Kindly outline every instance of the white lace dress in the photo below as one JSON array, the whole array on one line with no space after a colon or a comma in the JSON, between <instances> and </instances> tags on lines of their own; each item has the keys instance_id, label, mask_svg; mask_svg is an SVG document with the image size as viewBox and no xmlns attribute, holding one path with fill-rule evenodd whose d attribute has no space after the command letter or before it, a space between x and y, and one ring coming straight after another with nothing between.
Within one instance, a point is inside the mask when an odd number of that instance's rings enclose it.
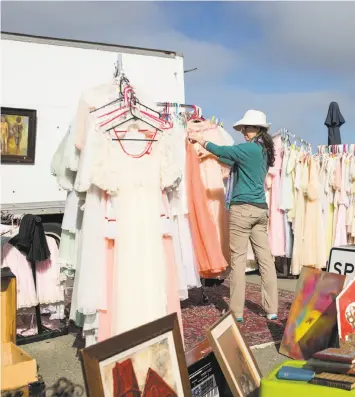
<instances>
[{"instance_id":1,"label":"white lace dress","mask_svg":"<svg viewBox=\"0 0 355 397\"><path fill-rule=\"evenodd\" d=\"M124 152L121 145L126 145L123 141L119 142L103 138L97 148L98 154L93 170L93 177L92 182L107 193L115 196L115 216L116 220L115 253L113 284L113 306L112 334L116 335L167 315L166 276L166 263L161 231L162 189L174 187L181 175L180 171L174 162L174 157L170 135L165 132L153 144L151 152L139 158L135 158Z\"/></svg>"}]
</instances>

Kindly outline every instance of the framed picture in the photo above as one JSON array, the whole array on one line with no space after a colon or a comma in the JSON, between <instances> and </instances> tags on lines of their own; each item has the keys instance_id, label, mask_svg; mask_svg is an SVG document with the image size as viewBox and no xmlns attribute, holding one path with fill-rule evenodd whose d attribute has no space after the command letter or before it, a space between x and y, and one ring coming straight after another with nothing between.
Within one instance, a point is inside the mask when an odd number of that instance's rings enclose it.
<instances>
[{"instance_id":1,"label":"framed picture","mask_svg":"<svg viewBox=\"0 0 355 397\"><path fill-rule=\"evenodd\" d=\"M207 335L215 355L229 386L233 396L240 397L255 397L259 395L259 390L262 376L254 357L241 332L233 314L229 312L217 322L208 330Z\"/></svg>"},{"instance_id":2,"label":"framed picture","mask_svg":"<svg viewBox=\"0 0 355 397\"><path fill-rule=\"evenodd\" d=\"M121 397L128 395L132 397L191 397L191 390L177 315L173 314L86 348L81 351L82 363L87 394L88 397Z\"/></svg>"},{"instance_id":3,"label":"framed picture","mask_svg":"<svg viewBox=\"0 0 355 397\"><path fill-rule=\"evenodd\" d=\"M36 110L1 107L1 164L34 164L35 160L36 132L37 120L37 115Z\"/></svg>"},{"instance_id":4,"label":"framed picture","mask_svg":"<svg viewBox=\"0 0 355 397\"><path fill-rule=\"evenodd\" d=\"M328 348L330 343L337 320L336 298L343 289L345 280L345 276L333 273L326 272L309 266L303 266L298 280L293 302L290 309L279 351L279 353L296 360L302 360L306 361L311 358L314 353Z\"/></svg>"},{"instance_id":5,"label":"framed picture","mask_svg":"<svg viewBox=\"0 0 355 397\"><path fill-rule=\"evenodd\" d=\"M341 293L337 296L336 300L337 316L337 321L339 337L341 341L348 341L351 336L355 334L355 279L352 279L344 288Z\"/></svg>"}]
</instances>

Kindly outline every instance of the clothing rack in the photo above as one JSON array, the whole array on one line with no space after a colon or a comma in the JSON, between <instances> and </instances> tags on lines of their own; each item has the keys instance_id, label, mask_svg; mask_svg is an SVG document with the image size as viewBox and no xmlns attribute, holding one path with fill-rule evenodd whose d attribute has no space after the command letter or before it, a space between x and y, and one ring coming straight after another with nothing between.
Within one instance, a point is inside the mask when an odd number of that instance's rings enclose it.
<instances>
[{"instance_id":1,"label":"clothing rack","mask_svg":"<svg viewBox=\"0 0 355 397\"><path fill-rule=\"evenodd\" d=\"M123 64L123 58L122 53L118 53L117 56L117 60L115 64L114 78L118 78L120 76L124 75Z\"/></svg>"},{"instance_id":2,"label":"clothing rack","mask_svg":"<svg viewBox=\"0 0 355 397\"><path fill-rule=\"evenodd\" d=\"M56 337L67 335L69 331L69 329L67 325L59 329L52 330L42 325L41 312L41 306L39 302L35 308L36 322L38 334L34 335L25 336L17 335L16 345L22 345L37 342L49 339ZM9 225L16 223L16 225L19 225L22 219L25 214L13 214L1 212L1 223ZM31 265L32 274L34 282L35 290L37 289L36 264L33 262Z\"/></svg>"},{"instance_id":3,"label":"clothing rack","mask_svg":"<svg viewBox=\"0 0 355 397\"><path fill-rule=\"evenodd\" d=\"M318 154L325 153L329 153L333 154L340 153L354 153L355 155L355 144L341 144L339 145L319 145L318 148Z\"/></svg>"},{"instance_id":4,"label":"clothing rack","mask_svg":"<svg viewBox=\"0 0 355 397\"><path fill-rule=\"evenodd\" d=\"M290 138L294 139L296 141L294 142L299 141L301 144L302 145L306 146L309 151L311 152L312 150L312 145L308 142L302 138L292 133L288 130L285 128L283 128L279 130L273 137L274 138L280 135L282 138L289 141Z\"/></svg>"},{"instance_id":5,"label":"clothing rack","mask_svg":"<svg viewBox=\"0 0 355 397\"><path fill-rule=\"evenodd\" d=\"M300 141L301 143L306 145L311 146L311 144L302 138L296 135L291 133L290 131L285 128L283 128L278 131L275 136L279 135L279 134L284 138L292 138L296 141Z\"/></svg>"},{"instance_id":6,"label":"clothing rack","mask_svg":"<svg viewBox=\"0 0 355 397\"><path fill-rule=\"evenodd\" d=\"M156 102L157 106L164 106L175 107L188 108L195 109L196 107L195 105L183 104L168 102Z\"/></svg>"},{"instance_id":7,"label":"clothing rack","mask_svg":"<svg viewBox=\"0 0 355 397\"><path fill-rule=\"evenodd\" d=\"M179 108L192 109L193 111L194 112L190 112L186 111L185 113L180 113L178 114L187 116L187 121L189 118L200 118L204 120L202 109L199 106L195 105L183 104L168 102L157 102L157 106L161 106L165 108L164 110L166 113L166 117L168 117L169 109L170 108L174 109L175 108L177 114L179 109Z\"/></svg>"}]
</instances>

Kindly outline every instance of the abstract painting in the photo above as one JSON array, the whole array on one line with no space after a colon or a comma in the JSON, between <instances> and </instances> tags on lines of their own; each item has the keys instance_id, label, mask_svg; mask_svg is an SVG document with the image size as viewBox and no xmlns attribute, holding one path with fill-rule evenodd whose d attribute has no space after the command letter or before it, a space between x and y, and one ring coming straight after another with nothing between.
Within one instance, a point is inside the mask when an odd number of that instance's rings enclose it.
<instances>
[{"instance_id":1,"label":"abstract painting","mask_svg":"<svg viewBox=\"0 0 355 397\"><path fill-rule=\"evenodd\" d=\"M1 163L20 163L33 164L35 159L36 129L37 116L36 115L36 110L9 108L1 107Z\"/></svg>"},{"instance_id":2,"label":"abstract painting","mask_svg":"<svg viewBox=\"0 0 355 397\"><path fill-rule=\"evenodd\" d=\"M310 267L305 266L302 269L298 282L293 303L290 310L284 333L279 352L284 355L297 360L308 360L315 353L328 347L337 320L336 303L336 298L342 290L345 282L345 276L326 272Z\"/></svg>"},{"instance_id":3,"label":"abstract painting","mask_svg":"<svg viewBox=\"0 0 355 397\"><path fill-rule=\"evenodd\" d=\"M349 341L350 337L355 333L355 279L353 279L344 289L339 295L336 300L337 312L337 319L339 336L340 340L345 341Z\"/></svg>"},{"instance_id":4,"label":"abstract painting","mask_svg":"<svg viewBox=\"0 0 355 397\"><path fill-rule=\"evenodd\" d=\"M177 315L176 313L91 346L82 350L82 364L88 397L185 397L191 397L191 390Z\"/></svg>"},{"instance_id":5,"label":"abstract painting","mask_svg":"<svg viewBox=\"0 0 355 397\"><path fill-rule=\"evenodd\" d=\"M207 335L215 355L231 390L234 396L241 397L254 397L258 396L261 379L261 374L253 355L245 341L244 338L232 313L229 313L223 317L209 330Z\"/></svg>"},{"instance_id":6,"label":"abstract painting","mask_svg":"<svg viewBox=\"0 0 355 397\"><path fill-rule=\"evenodd\" d=\"M154 396L153 389L159 392L158 396L167 397L169 396L174 397L183 396L183 391L181 381L177 381L176 376L179 372L177 359L170 339L173 335L163 335L155 340L149 342L138 346L126 352L114 356L100 363L101 375L103 381L104 393L104 397L119 397L124 396L129 392L133 393L132 396Z\"/></svg>"}]
</instances>

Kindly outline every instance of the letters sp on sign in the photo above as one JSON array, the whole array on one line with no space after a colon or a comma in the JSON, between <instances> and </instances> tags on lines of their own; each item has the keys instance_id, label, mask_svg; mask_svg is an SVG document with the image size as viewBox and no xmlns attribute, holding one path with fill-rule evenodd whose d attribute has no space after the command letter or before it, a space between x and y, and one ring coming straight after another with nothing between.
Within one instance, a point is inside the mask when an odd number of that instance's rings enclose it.
<instances>
[{"instance_id":1,"label":"letters sp on sign","mask_svg":"<svg viewBox=\"0 0 355 397\"><path fill-rule=\"evenodd\" d=\"M342 247L332 248L330 254L328 266L327 271L329 272L347 276L349 278L355 278L355 246L348 246Z\"/></svg>"},{"instance_id":2,"label":"letters sp on sign","mask_svg":"<svg viewBox=\"0 0 355 397\"><path fill-rule=\"evenodd\" d=\"M347 276L348 275L354 273L355 267L354 265L350 263L346 263L344 264L340 262L336 262L335 264L334 262L334 267L335 273L339 273L338 274Z\"/></svg>"}]
</instances>

